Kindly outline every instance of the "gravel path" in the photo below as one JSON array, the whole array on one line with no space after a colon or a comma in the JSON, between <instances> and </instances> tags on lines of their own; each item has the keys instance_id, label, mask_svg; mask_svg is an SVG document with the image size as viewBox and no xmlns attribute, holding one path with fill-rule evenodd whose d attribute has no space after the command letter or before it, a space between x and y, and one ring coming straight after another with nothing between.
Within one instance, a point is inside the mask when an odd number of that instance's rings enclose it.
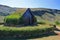
<instances>
[{"instance_id":1,"label":"gravel path","mask_svg":"<svg viewBox=\"0 0 60 40\"><path fill-rule=\"evenodd\" d=\"M56 36L51 36L39 38L31 39L28 40L60 40L60 35L54 35Z\"/></svg>"}]
</instances>

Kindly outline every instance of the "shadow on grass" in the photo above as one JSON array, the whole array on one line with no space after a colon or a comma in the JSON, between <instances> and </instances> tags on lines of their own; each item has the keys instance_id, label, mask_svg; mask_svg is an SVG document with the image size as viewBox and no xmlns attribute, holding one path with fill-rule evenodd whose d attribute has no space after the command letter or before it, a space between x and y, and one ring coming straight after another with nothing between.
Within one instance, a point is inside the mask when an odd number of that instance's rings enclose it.
<instances>
[{"instance_id":1,"label":"shadow on grass","mask_svg":"<svg viewBox=\"0 0 60 40\"><path fill-rule=\"evenodd\" d=\"M34 27L39 25L21 25L13 26L9 26L3 25L3 27L14 27L18 28L27 27Z\"/></svg>"},{"instance_id":2,"label":"shadow on grass","mask_svg":"<svg viewBox=\"0 0 60 40\"><path fill-rule=\"evenodd\" d=\"M51 36L57 35L53 32L49 32L51 33L48 33L40 35L38 34L26 37L21 37L23 38L17 37L11 37L13 36L9 37L0 37L0 40L26 40L30 39L39 38Z\"/></svg>"}]
</instances>

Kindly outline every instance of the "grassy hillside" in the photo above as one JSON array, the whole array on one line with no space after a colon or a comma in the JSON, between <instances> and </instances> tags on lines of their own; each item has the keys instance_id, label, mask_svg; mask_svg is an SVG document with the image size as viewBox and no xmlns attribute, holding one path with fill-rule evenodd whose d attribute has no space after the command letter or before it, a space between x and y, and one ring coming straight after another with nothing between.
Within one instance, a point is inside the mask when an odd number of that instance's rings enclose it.
<instances>
[{"instance_id":1,"label":"grassy hillside","mask_svg":"<svg viewBox=\"0 0 60 40\"><path fill-rule=\"evenodd\" d=\"M42 8L31 8L32 13L36 16L38 22L42 20L44 21L55 22L56 21L60 21L60 10L54 9ZM24 13L26 11L23 11L27 9L25 8L16 8L17 12L21 11L19 12ZM2 14L1 12L0 14ZM1 16L0 18L1 20ZM5 14L4 13L4 15L5 15Z\"/></svg>"},{"instance_id":2,"label":"grassy hillside","mask_svg":"<svg viewBox=\"0 0 60 40\"><path fill-rule=\"evenodd\" d=\"M60 19L60 10L54 9L41 8L33 8L31 9L33 14L39 19L36 20L41 20L50 21L51 22L52 21L53 22L57 20L58 22Z\"/></svg>"},{"instance_id":3,"label":"grassy hillside","mask_svg":"<svg viewBox=\"0 0 60 40\"><path fill-rule=\"evenodd\" d=\"M42 36L45 36L45 32L47 35L51 35L48 33L53 32L53 25L52 26L50 24L54 24L56 20L56 24L60 24L59 21L60 21L60 10L56 10L56 9L47 9L47 8L31 8L32 13L35 15L36 18L36 17L39 24L35 26L12 27L10 26L9 28L8 26L3 26L3 25L0 25L0 40L2 38L2 39L7 39L8 40L8 39L15 39L15 38L18 39L18 38L37 38L37 37L41 37L41 34ZM20 9L17 10L16 14L13 14L13 16L11 15L9 18L12 18L12 19L15 18L16 19L17 18L18 19L18 16L20 16L19 14L17 14L17 12L20 12L21 11L21 13L24 13L23 10L22 11ZM4 22L4 18L5 16L0 16L0 20L1 22ZM22 8L21 8L22 9ZM25 10L25 9L24 9ZM16 14L17 14L17 15ZM13 17L14 16L14 17Z\"/></svg>"},{"instance_id":4,"label":"grassy hillside","mask_svg":"<svg viewBox=\"0 0 60 40\"><path fill-rule=\"evenodd\" d=\"M11 14L11 13L16 11L16 8L14 8L4 5L0 5L0 16L5 16Z\"/></svg>"}]
</instances>

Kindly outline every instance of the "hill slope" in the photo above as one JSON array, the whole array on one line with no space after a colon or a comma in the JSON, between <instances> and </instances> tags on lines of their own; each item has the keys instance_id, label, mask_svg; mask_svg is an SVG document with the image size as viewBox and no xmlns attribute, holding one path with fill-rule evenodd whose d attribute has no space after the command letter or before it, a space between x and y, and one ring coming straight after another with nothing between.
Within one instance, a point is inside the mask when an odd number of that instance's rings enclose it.
<instances>
[{"instance_id":1,"label":"hill slope","mask_svg":"<svg viewBox=\"0 0 60 40\"><path fill-rule=\"evenodd\" d=\"M2 5L0 5L0 16L4 16L8 15L13 12L17 10L16 9L8 6Z\"/></svg>"},{"instance_id":2,"label":"hill slope","mask_svg":"<svg viewBox=\"0 0 60 40\"><path fill-rule=\"evenodd\" d=\"M60 20L60 10L54 9L41 8L33 8L32 10L31 8L33 15L34 13L35 17L36 15L39 20L43 19L44 20L53 21Z\"/></svg>"},{"instance_id":3,"label":"hill slope","mask_svg":"<svg viewBox=\"0 0 60 40\"><path fill-rule=\"evenodd\" d=\"M31 8L32 13L37 17L37 19L39 22L40 20L52 21L52 22L57 20L60 21L60 10L57 10L57 9L49 9L49 8ZM12 8L13 7L5 6L5 5L0 5L0 16L6 16L12 13L12 12L15 12L16 10L22 11L20 9L24 9L25 10L25 8ZM2 21L3 19L1 19L2 17L0 18ZM23 11L22 12L23 12Z\"/></svg>"}]
</instances>

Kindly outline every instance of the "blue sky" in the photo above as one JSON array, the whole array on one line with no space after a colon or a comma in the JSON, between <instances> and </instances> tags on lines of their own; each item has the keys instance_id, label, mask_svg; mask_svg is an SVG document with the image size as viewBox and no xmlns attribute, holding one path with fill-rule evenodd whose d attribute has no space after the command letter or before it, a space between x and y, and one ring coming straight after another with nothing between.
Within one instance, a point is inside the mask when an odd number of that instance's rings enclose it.
<instances>
[{"instance_id":1,"label":"blue sky","mask_svg":"<svg viewBox=\"0 0 60 40\"><path fill-rule=\"evenodd\" d=\"M56 9L60 9L60 0L0 0L0 4L9 6L13 7L17 7L30 8L49 8Z\"/></svg>"}]
</instances>

